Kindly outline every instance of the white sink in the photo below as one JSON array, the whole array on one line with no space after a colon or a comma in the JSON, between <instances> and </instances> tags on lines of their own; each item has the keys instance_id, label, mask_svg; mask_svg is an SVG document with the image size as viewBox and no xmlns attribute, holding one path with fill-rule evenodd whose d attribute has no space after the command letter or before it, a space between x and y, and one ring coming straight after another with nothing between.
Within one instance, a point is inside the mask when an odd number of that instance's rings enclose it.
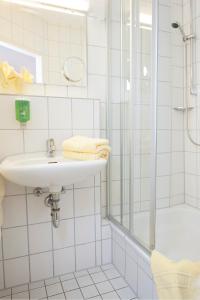
<instances>
[{"instance_id":1,"label":"white sink","mask_svg":"<svg viewBox=\"0 0 200 300\"><path fill-rule=\"evenodd\" d=\"M47 157L45 153L38 153L36 154L24 154L20 155L10 156L4 159L0 165L0 172L4 178L14 183L25 186L34 187L48 187L51 192L60 192L62 186L66 186L82 181L88 177L93 176L98 173L104 168L106 164L106 160L97 160L83 161L64 159L61 154L61 153L54 157Z\"/></svg>"}]
</instances>

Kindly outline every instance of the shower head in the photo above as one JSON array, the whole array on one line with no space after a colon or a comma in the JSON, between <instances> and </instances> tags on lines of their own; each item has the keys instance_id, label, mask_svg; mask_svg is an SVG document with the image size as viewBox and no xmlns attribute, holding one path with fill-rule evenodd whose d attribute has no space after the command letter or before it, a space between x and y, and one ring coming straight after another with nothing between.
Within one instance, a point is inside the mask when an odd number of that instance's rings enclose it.
<instances>
[{"instance_id":1,"label":"shower head","mask_svg":"<svg viewBox=\"0 0 200 300\"><path fill-rule=\"evenodd\" d=\"M172 28L177 29L180 25L176 22L172 23L171 24Z\"/></svg>"},{"instance_id":2,"label":"shower head","mask_svg":"<svg viewBox=\"0 0 200 300\"><path fill-rule=\"evenodd\" d=\"M171 23L171 25L173 29L177 29L178 28L182 35L184 43L186 40L187 42L187 37L184 31L181 26L178 22L175 22Z\"/></svg>"}]
</instances>

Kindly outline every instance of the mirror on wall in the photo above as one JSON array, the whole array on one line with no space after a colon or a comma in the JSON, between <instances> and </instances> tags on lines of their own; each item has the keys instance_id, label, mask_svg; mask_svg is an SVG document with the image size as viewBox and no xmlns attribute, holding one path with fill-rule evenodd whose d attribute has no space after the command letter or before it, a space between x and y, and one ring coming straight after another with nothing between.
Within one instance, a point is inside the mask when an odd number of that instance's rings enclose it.
<instances>
[{"instance_id":1,"label":"mirror on wall","mask_svg":"<svg viewBox=\"0 0 200 300\"><path fill-rule=\"evenodd\" d=\"M86 16L82 13L64 13L23 6L12 3L1 1L0 4L0 62L5 61L19 73L22 67L27 69L33 76L33 82L37 84L60 85L71 86L86 87L87 83L87 61Z\"/></svg>"}]
</instances>

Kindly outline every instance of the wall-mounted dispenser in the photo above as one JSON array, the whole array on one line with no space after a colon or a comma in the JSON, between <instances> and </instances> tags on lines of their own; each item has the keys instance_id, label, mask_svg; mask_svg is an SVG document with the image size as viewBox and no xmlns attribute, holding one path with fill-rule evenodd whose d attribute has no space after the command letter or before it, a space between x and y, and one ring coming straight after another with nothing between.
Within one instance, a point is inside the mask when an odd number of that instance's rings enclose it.
<instances>
[{"instance_id":1,"label":"wall-mounted dispenser","mask_svg":"<svg viewBox=\"0 0 200 300\"><path fill-rule=\"evenodd\" d=\"M26 100L16 100L15 103L16 119L18 121L23 124L24 124L28 121L30 120L30 102Z\"/></svg>"}]
</instances>

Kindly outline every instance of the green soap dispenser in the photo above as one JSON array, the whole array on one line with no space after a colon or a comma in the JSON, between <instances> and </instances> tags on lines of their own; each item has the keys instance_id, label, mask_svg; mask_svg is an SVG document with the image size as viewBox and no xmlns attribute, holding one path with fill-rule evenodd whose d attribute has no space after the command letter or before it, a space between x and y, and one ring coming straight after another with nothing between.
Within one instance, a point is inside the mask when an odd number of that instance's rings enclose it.
<instances>
[{"instance_id":1,"label":"green soap dispenser","mask_svg":"<svg viewBox=\"0 0 200 300\"><path fill-rule=\"evenodd\" d=\"M30 102L26 100L16 100L15 103L16 116L16 120L22 123L25 123L30 120Z\"/></svg>"}]
</instances>

